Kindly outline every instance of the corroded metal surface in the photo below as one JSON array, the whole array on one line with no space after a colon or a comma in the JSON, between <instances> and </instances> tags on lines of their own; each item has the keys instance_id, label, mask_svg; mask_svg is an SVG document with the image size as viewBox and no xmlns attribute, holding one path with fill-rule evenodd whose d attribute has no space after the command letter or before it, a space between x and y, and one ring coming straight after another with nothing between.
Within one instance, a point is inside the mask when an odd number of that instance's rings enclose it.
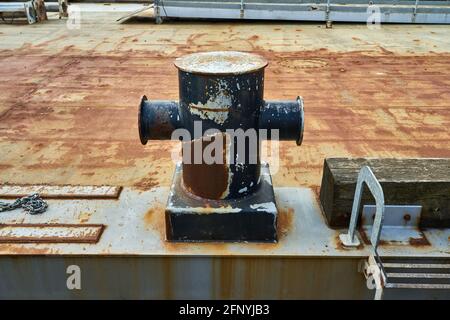
<instances>
[{"instance_id":1,"label":"corroded metal surface","mask_svg":"<svg viewBox=\"0 0 450 320\"><path fill-rule=\"evenodd\" d=\"M260 257L174 257L92 256L63 256L55 257L33 256L12 257L0 256L0 279L0 299L13 298L32 299L41 298L74 299L234 299L365 299L370 299L374 293L367 290L363 276L357 272L359 259L349 259L337 258L326 260L322 258L309 258L303 259ZM66 286L67 278L66 268L71 265L81 266L81 290L68 290Z\"/></svg>"},{"instance_id":2,"label":"corroded metal surface","mask_svg":"<svg viewBox=\"0 0 450 320\"><path fill-rule=\"evenodd\" d=\"M187 53L210 50L238 50L256 52L271 61L265 75L265 99L290 99L298 94L302 95L309 108L302 148L292 148L292 142L280 142L280 168L273 178L274 186L320 186L323 161L326 156L377 157L450 157L450 78L450 46L448 42L448 26L383 26L379 32L355 25L336 25L330 30L318 25L304 25L293 23L173 23L160 25L138 24L119 25L111 23L113 12L103 14L85 12L81 30L73 31L60 27L64 20L53 20L35 27L2 25L0 32L0 155L1 183L100 184L134 186L145 189L157 186L169 186L174 168L170 153L177 143L155 142L143 148L138 142L135 106L143 94L155 92L163 99L178 99L177 68L169 67L175 58Z\"/></svg>"},{"instance_id":3,"label":"corroded metal surface","mask_svg":"<svg viewBox=\"0 0 450 320\"><path fill-rule=\"evenodd\" d=\"M206 138L202 137L191 141L183 142L183 157L188 157L191 159L190 163L183 163L182 175L183 187L190 193L199 197L207 199L224 199L230 195L231 184L234 175L231 169L231 165L227 163L227 154L229 150L227 143L227 135L223 133L219 133ZM222 146L222 153L217 155L217 159L221 159L217 163L207 164L202 161L196 164L194 162L196 150L203 150L216 141L218 138ZM234 190L234 193L238 193L238 190Z\"/></svg>"},{"instance_id":4,"label":"corroded metal surface","mask_svg":"<svg viewBox=\"0 0 450 320\"><path fill-rule=\"evenodd\" d=\"M176 241L211 241L252 242L277 242L277 221L278 211L273 190L269 167L265 164L261 164L261 177L258 189L245 197L237 197L226 200L213 200L196 196L186 190L186 185L183 185L181 168L186 168L179 163L176 169L165 212L166 222L166 239ZM207 176L200 172L197 176ZM215 179L215 175L209 175Z\"/></svg>"},{"instance_id":5,"label":"corroded metal surface","mask_svg":"<svg viewBox=\"0 0 450 320\"><path fill-rule=\"evenodd\" d=\"M39 224L46 223L71 224L105 224L105 229L96 245L89 244L67 243L0 244L0 255L34 255L38 254L55 255L102 255L179 256L223 256L242 257L246 256L279 257L285 256L298 258L313 257L332 257L347 258L368 256L370 246L364 245L355 249L347 249L342 246L338 236L345 230L334 230L327 227L314 192L310 189L302 188L275 188L275 195L279 211L277 225L278 243L172 243L166 241L165 222L165 210L169 188L158 187L144 192L137 189L124 188L119 199L110 200L100 199L73 200L48 199L49 207L45 214L33 216L24 214L20 209L0 215L0 224L27 223ZM379 254L385 256L448 257L450 229L428 229L422 231L430 244L424 245L419 244L410 246L389 244L379 244Z\"/></svg>"},{"instance_id":6,"label":"corroded metal surface","mask_svg":"<svg viewBox=\"0 0 450 320\"><path fill-rule=\"evenodd\" d=\"M385 213L378 243L387 244L418 245L429 245L429 244L419 225L421 218L421 214L422 206L385 205ZM364 205L360 218L361 224L359 232L365 244L370 244L370 238L373 228L372 228L376 212L376 207L373 205Z\"/></svg>"},{"instance_id":7,"label":"corroded metal surface","mask_svg":"<svg viewBox=\"0 0 450 320\"><path fill-rule=\"evenodd\" d=\"M268 66L268 61L261 56L244 52L232 51L213 51L211 52L204 52L187 55L176 59L174 63L177 68L181 71L198 74L211 75L236 75L254 72Z\"/></svg>"},{"instance_id":8,"label":"corroded metal surface","mask_svg":"<svg viewBox=\"0 0 450 320\"><path fill-rule=\"evenodd\" d=\"M160 25L138 24L119 25L112 23L114 12L101 13L83 12L81 30L66 30L57 19L35 27L2 25L0 31L0 183L103 184L133 186L133 190L126 187L118 200L77 200L77 208L63 200L49 200L50 207L44 216L30 217L19 210L2 216L2 223L109 223L98 244L1 244L0 297L100 298L104 297L161 298L371 298L357 270L359 259L368 255L367 247L354 250L344 249L338 242L339 231L327 229L311 190L279 187L307 186L317 190L322 174L323 157L332 156L399 157L450 157L450 78L450 49L447 26L382 26L381 31L368 30L365 25L334 25L332 30L321 25L290 23L174 23ZM176 68L167 68L177 56L202 50L238 50L256 52L272 62L266 72L265 99L289 99L300 93L308 106L308 118L302 148L292 147L292 143L281 143L280 169L272 178L280 211L278 229L281 236L278 244L231 244L215 243L193 244L164 242L164 208L174 167L169 154L178 142L155 142L143 148L138 142L135 106L143 93L157 92L163 99L177 99ZM391 255L448 256L448 230L425 231L430 245L409 247L381 244L380 249ZM82 293L66 290L67 265L80 264L84 278Z\"/></svg>"},{"instance_id":9,"label":"corroded metal surface","mask_svg":"<svg viewBox=\"0 0 450 320\"><path fill-rule=\"evenodd\" d=\"M104 225L96 224L44 224L0 224L0 243L97 243L104 229Z\"/></svg>"},{"instance_id":10,"label":"corroded metal surface","mask_svg":"<svg viewBox=\"0 0 450 320\"><path fill-rule=\"evenodd\" d=\"M65 198L74 199L78 198L85 199L115 199L119 197L122 187L118 186L86 186L64 185L13 185L8 184L4 185L0 185L0 198L14 198L26 196L32 194L38 193L41 198Z\"/></svg>"},{"instance_id":11,"label":"corroded metal surface","mask_svg":"<svg viewBox=\"0 0 450 320\"><path fill-rule=\"evenodd\" d=\"M278 225L279 243L171 243L164 240L164 211L168 188L157 188L144 192L134 189L124 188L119 200L78 200L76 205L65 200L49 200L50 206L46 216L31 216L18 212L0 216L0 222L25 223L44 221L84 224L107 222L105 230L97 244L68 243L0 244L0 298L22 298L97 299L101 298L168 299L232 298L239 299L297 299L301 298L340 299L366 299L373 297L373 292L367 289L364 279L358 268L369 253L369 247L363 244L359 249L348 249L341 246L338 237L339 232L326 227L314 193L309 189L286 188L275 189L277 201L280 209ZM379 249L383 257L418 256L430 258L449 257L448 244L450 229L424 231L431 244L426 246L409 246L381 243ZM67 290L67 268L75 264L81 268L81 290ZM396 290L394 297L398 298L439 297L440 292L429 292L421 296L416 292Z\"/></svg>"}]
</instances>

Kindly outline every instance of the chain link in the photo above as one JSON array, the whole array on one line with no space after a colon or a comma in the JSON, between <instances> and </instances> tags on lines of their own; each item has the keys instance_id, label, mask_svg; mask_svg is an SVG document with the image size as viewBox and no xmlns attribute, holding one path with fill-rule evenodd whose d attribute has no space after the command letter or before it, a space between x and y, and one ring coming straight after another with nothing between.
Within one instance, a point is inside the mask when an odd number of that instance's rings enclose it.
<instances>
[{"instance_id":1,"label":"chain link","mask_svg":"<svg viewBox=\"0 0 450 320\"><path fill-rule=\"evenodd\" d=\"M40 214L46 211L48 204L39 196L40 195L36 193L31 195L20 198L11 203L0 202L0 212L14 210L21 207L28 213L32 215Z\"/></svg>"}]
</instances>

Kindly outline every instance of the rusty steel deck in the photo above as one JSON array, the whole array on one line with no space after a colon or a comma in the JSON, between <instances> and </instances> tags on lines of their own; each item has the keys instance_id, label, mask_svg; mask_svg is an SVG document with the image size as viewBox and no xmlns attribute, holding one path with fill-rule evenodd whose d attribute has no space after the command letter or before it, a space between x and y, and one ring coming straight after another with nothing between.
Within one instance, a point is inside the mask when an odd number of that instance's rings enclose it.
<instances>
[{"instance_id":1,"label":"rusty steel deck","mask_svg":"<svg viewBox=\"0 0 450 320\"><path fill-rule=\"evenodd\" d=\"M174 22L161 25L146 23L117 24L113 21L124 13L83 12L81 30L66 30L63 20L52 19L38 26L0 24L0 183L101 184L132 186L147 189L156 186L169 186L174 166L170 158L171 143L154 141L144 148L139 142L137 126L137 108L142 95L147 94L150 99L178 99L177 73L172 64L175 58L184 54L204 50L241 50L259 53L269 60L266 76L266 99L291 99L299 95L304 96L306 121L303 145L297 148L293 143L281 143L281 169L274 176L274 186L294 186L317 187L320 183L323 158L329 156L396 157L450 157L450 46L448 26L383 26L380 31L367 29L365 25L336 24L331 30L320 24L278 23L222 23Z\"/></svg>"},{"instance_id":2,"label":"rusty steel deck","mask_svg":"<svg viewBox=\"0 0 450 320\"><path fill-rule=\"evenodd\" d=\"M338 231L326 227L316 200L324 157L450 157L450 46L448 26L382 26L381 30L370 30L364 25L335 24L331 30L320 24L240 22L201 23L189 21L158 25L152 22L119 24L114 21L125 13L112 11L106 12L82 12L81 30L68 30L64 21L51 16L48 22L33 26L0 24L0 184L97 185L124 186L119 199L51 199L49 212L32 218L20 211L4 214L1 223L105 224L105 229L97 244L73 243L0 243L1 268L0 297L116 298L127 297L174 298L368 298L373 294L365 288L363 277L356 270L361 258L368 256L367 248L344 250L337 242ZM175 165L171 160L171 150L178 142L154 141L143 147L138 140L137 109L143 93L151 99L178 99L177 71L172 64L174 59L184 54L203 50L238 50L259 53L269 60L265 78L265 99L292 99L301 94L305 102L305 128L303 145L296 148L295 143L281 142L280 168L272 178L281 210L280 228L285 234L277 245L199 244L171 244L164 241L162 212ZM385 248L388 255L449 256L447 230L426 233L431 247ZM73 262L86 271L87 289L79 293L67 290L65 268ZM317 240L308 228L308 224L317 227ZM128 228L123 236L120 228ZM186 278L186 269L193 275Z\"/></svg>"},{"instance_id":3,"label":"rusty steel deck","mask_svg":"<svg viewBox=\"0 0 450 320\"><path fill-rule=\"evenodd\" d=\"M185 299L206 298L358 298L370 298L374 292L365 288L365 279L358 268L370 253L370 245L364 244L355 248L343 248L338 235L346 230L333 230L327 227L314 191L307 188L275 188L278 210L278 243L175 243L166 241L164 211L169 191L168 187L157 187L145 192L131 188L124 188L118 199L53 199L49 199L49 209L43 215L25 215L19 210L0 215L0 224L7 224L0 231L0 298L181 298ZM383 243L377 250L384 257L404 257L419 259L437 259L448 258L450 229L436 230L421 230L421 236L427 239L426 243ZM66 288L66 268L72 265L80 266L82 273L82 290L74 292ZM425 298L448 297L449 291L426 292ZM396 292L393 297L421 297L422 292ZM104 225L103 233L97 228Z\"/></svg>"}]
</instances>

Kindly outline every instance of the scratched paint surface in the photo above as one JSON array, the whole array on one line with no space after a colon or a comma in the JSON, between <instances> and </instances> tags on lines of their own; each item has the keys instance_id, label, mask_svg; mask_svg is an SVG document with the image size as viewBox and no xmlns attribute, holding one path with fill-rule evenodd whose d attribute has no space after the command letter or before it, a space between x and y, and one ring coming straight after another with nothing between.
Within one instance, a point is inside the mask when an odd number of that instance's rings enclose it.
<instances>
[{"instance_id":1,"label":"scratched paint surface","mask_svg":"<svg viewBox=\"0 0 450 320\"><path fill-rule=\"evenodd\" d=\"M156 25L149 21L144 23L117 24L114 20L122 14L115 12L104 13L88 12L83 14L81 30L66 30L63 20L54 19L31 26L2 24L0 30L0 183L112 185L132 186L143 189L170 185L174 166L170 157L174 142L151 142L144 146L140 145L137 127L137 108L142 95L146 94L151 99L178 99L177 71L173 64L174 59L184 54L210 50L237 50L255 52L269 61L265 76L265 99L293 99L299 94L305 99L305 127L303 145L298 147L292 142L281 143L280 168L273 178L275 187L296 186L316 187L320 185L323 158L328 156L401 157L450 157L450 44L448 38L449 26L385 26L379 31L368 30L365 26L337 24L330 30L319 24L281 23L218 23L174 22Z\"/></svg>"},{"instance_id":2,"label":"scratched paint surface","mask_svg":"<svg viewBox=\"0 0 450 320\"><path fill-rule=\"evenodd\" d=\"M184 71L195 73L210 74L235 74L235 75L259 70L267 65L267 61L259 56L241 52L229 51L217 51L213 52L206 52L189 55L186 55L176 59L174 63L178 68Z\"/></svg>"},{"instance_id":3,"label":"scratched paint surface","mask_svg":"<svg viewBox=\"0 0 450 320\"><path fill-rule=\"evenodd\" d=\"M50 185L10 185L6 184L4 185L0 185L0 197L9 198L13 198L22 197L31 194L38 193L41 197L48 198L113 198L111 199L118 198L120 194L120 187L114 186L80 186L64 185L60 186Z\"/></svg>"},{"instance_id":4,"label":"scratched paint surface","mask_svg":"<svg viewBox=\"0 0 450 320\"><path fill-rule=\"evenodd\" d=\"M75 225L71 226L49 225L16 225L4 225L0 226L0 242L17 241L33 242L34 241L45 241L45 239L50 239L49 242L68 241L74 240L84 242L91 240L91 242L97 238L101 229L101 226L89 226Z\"/></svg>"}]
</instances>

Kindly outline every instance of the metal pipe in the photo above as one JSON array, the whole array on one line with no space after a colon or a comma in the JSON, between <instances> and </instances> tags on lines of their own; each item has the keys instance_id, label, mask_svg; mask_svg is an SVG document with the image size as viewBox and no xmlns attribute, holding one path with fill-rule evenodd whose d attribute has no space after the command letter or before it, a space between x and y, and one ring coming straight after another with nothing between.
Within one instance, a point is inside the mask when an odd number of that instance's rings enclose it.
<instances>
[{"instance_id":1,"label":"metal pipe","mask_svg":"<svg viewBox=\"0 0 450 320\"><path fill-rule=\"evenodd\" d=\"M278 130L278 140L296 141L297 145L301 145L303 139L304 123L304 113L303 100L300 96L294 101L265 101L264 106L260 112L259 123L259 129L266 129L268 134L267 137L268 140L272 139L271 130Z\"/></svg>"},{"instance_id":2,"label":"metal pipe","mask_svg":"<svg viewBox=\"0 0 450 320\"><path fill-rule=\"evenodd\" d=\"M261 108L259 118L259 129L267 129L267 136L261 137L270 140L275 137L270 130L279 129L277 138L282 141L296 141L297 145L301 145L303 139L304 123L304 114L303 101L301 97L297 97L297 99L292 101L286 101L274 100L264 101L264 106ZM145 95L141 101L138 121L141 144L145 145L150 140L169 140L173 131L178 128L184 128L183 124L180 120L179 115L179 103L175 101L149 101Z\"/></svg>"},{"instance_id":3,"label":"metal pipe","mask_svg":"<svg viewBox=\"0 0 450 320\"><path fill-rule=\"evenodd\" d=\"M141 99L139 110L138 121L139 134L141 143L145 145L148 140L169 140L173 131L178 128L182 127L179 116L179 104L175 101L149 101L145 95Z\"/></svg>"}]
</instances>

